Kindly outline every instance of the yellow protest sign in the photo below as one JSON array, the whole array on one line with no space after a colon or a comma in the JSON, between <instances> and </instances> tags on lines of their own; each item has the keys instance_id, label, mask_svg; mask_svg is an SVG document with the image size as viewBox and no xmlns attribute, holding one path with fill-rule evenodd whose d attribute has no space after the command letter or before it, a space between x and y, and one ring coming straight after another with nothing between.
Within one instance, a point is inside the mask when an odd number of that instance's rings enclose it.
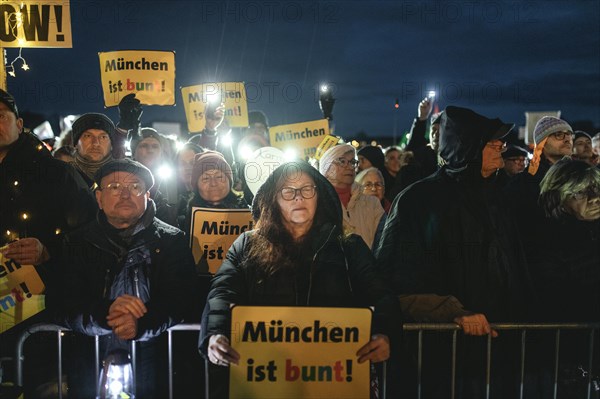
<instances>
[{"instance_id":1,"label":"yellow protest sign","mask_svg":"<svg viewBox=\"0 0 600 399\"><path fill-rule=\"evenodd\" d=\"M220 82L218 83L208 83L181 88L184 108L188 125L189 132L199 132L203 130L205 126L205 115L207 106L214 108L223 101L225 108L225 119L230 127L248 127L248 114L246 92L244 82Z\"/></svg>"},{"instance_id":2,"label":"yellow protest sign","mask_svg":"<svg viewBox=\"0 0 600 399\"><path fill-rule=\"evenodd\" d=\"M253 220L249 209L222 209L200 208L192 207L191 242L192 252L197 265L203 257L208 264L209 272L215 274L225 257L227 252L237 237L244 232L253 229Z\"/></svg>"},{"instance_id":3,"label":"yellow protest sign","mask_svg":"<svg viewBox=\"0 0 600 399\"><path fill-rule=\"evenodd\" d=\"M21 0L19 1L0 1L0 18L2 18L0 28L0 47L55 47L72 48L71 23L69 1L59 0Z\"/></svg>"},{"instance_id":4,"label":"yellow protest sign","mask_svg":"<svg viewBox=\"0 0 600 399\"><path fill-rule=\"evenodd\" d=\"M170 51L149 51L129 50L127 51L101 52L99 56L101 80L105 103L106 107L118 105L121 99L128 94L135 93L142 104L151 105L175 105L175 53Z\"/></svg>"},{"instance_id":5,"label":"yellow protest sign","mask_svg":"<svg viewBox=\"0 0 600 399\"><path fill-rule=\"evenodd\" d=\"M329 149L337 145L340 141L340 137L332 135L327 135L321 142L318 146L316 150L316 152L314 156L315 159L320 160L324 153Z\"/></svg>"},{"instance_id":6,"label":"yellow protest sign","mask_svg":"<svg viewBox=\"0 0 600 399\"><path fill-rule=\"evenodd\" d=\"M44 293L45 286L34 267L30 265L20 265L11 259L5 258L0 252L0 334L41 311L45 308L45 296L40 294Z\"/></svg>"},{"instance_id":7,"label":"yellow protest sign","mask_svg":"<svg viewBox=\"0 0 600 399\"><path fill-rule=\"evenodd\" d=\"M369 361L358 365L356 352L370 340L372 312L366 308L264 307L235 306L232 310L232 322L231 345L241 356L240 364L230 366L230 398L370 398Z\"/></svg>"},{"instance_id":8,"label":"yellow protest sign","mask_svg":"<svg viewBox=\"0 0 600 399\"><path fill-rule=\"evenodd\" d=\"M284 151L289 149L293 149L298 153L299 157L303 159L314 156L317 148L325 136L329 135L329 124L327 119L311 121L285 125L280 125L269 128L270 140L271 145Z\"/></svg>"}]
</instances>

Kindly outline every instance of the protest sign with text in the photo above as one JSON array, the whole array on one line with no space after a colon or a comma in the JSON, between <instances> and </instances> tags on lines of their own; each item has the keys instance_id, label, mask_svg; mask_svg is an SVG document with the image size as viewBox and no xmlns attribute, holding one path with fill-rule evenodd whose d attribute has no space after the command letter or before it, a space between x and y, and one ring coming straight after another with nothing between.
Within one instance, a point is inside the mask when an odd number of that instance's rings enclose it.
<instances>
[{"instance_id":1,"label":"protest sign with text","mask_svg":"<svg viewBox=\"0 0 600 399\"><path fill-rule=\"evenodd\" d=\"M40 294L44 293L45 286L34 267L30 265L21 265L11 259L5 258L0 252L0 334L41 311L45 308L45 296Z\"/></svg>"},{"instance_id":2,"label":"protest sign with text","mask_svg":"<svg viewBox=\"0 0 600 399\"><path fill-rule=\"evenodd\" d=\"M20 1L0 1L0 15L2 19L0 27L0 47L51 47L72 48L71 23L69 1L59 0L22 0Z\"/></svg>"},{"instance_id":3,"label":"protest sign with text","mask_svg":"<svg viewBox=\"0 0 600 399\"><path fill-rule=\"evenodd\" d=\"M314 156L317 148L322 141L329 133L329 122L325 119L320 120L284 125L280 125L269 128L270 140L271 145L284 151L292 149L296 151L299 157L303 159Z\"/></svg>"},{"instance_id":4,"label":"protest sign with text","mask_svg":"<svg viewBox=\"0 0 600 399\"><path fill-rule=\"evenodd\" d=\"M253 229L253 220L249 209L225 209L197 208L192 208L191 237L191 247L196 265L203 259L207 262L209 271L212 274L216 273L229 249L237 237L245 231L249 231Z\"/></svg>"},{"instance_id":5,"label":"protest sign with text","mask_svg":"<svg viewBox=\"0 0 600 399\"><path fill-rule=\"evenodd\" d=\"M208 83L181 88L184 108L188 125L188 130L193 133L202 131L205 126L205 120L207 108L214 110L222 101L225 107L224 116L227 123L230 127L248 127L248 117L247 100L245 86L243 82L220 82L218 83Z\"/></svg>"},{"instance_id":6,"label":"protest sign with text","mask_svg":"<svg viewBox=\"0 0 600 399\"><path fill-rule=\"evenodd\" d=\"M372 312L369 308L270 307L258 307L236 306L232 309L231 345L241 356L239 365L230 365L230 398L370 398L370 370L369 361L358 365L356 352L370 340Z\"/></svg>"},{"instance_id":7,"label":"protest sign with text","mask_svg":"<svg viewBox=\"0 0 600 399\"><path fill-rule=\"evenodd\" d=\"M121 99L128 94L135 93L142 104L151 105L175 105L175 53L171 51L151 51L129 50L125 51L103 52L99 54L101 80L105 103L107 107L118 105Z\"/></svg>"}]
</instances>

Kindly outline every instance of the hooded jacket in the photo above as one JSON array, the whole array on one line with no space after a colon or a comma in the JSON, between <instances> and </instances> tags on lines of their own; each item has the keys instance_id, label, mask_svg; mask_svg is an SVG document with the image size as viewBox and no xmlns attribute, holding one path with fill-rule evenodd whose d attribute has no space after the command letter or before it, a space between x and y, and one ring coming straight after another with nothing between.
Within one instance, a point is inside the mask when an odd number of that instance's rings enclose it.
<instances>
[{"instance_id":1,"label":"hooded jacket","mask_svg":"<svg viewBox=\"0 0 600 399\"><path fill-rule=\"evenodd\" d=\"M255 230L242 234L234 243L228 252L225 260L213 279L208 297L208 303L203 316L203 324L200 347L202 353L206 354L208 340L211 335L220 334L228 335L230 330L230 304L240 305L358 307L375 306L373 332L386 334L392 340L399 335L401 330L399 305L394 295L376 274L373 266L374 260L369 249L362 239L356 235L344 236L342 230L342 214L340 202L333 186L315 169L303 162L291 164L312 177L317 187L318 207L325 207L325 222L318 226L314 225L309 234L308 253L300 254L302 259L301 266L295 270L281 269L261 279L258 275L263 275L261 266L244 261L254 235L261 234ZM285 163L274 171L257 193L253 203L253 217L258 220L266 203L265 193L267 188L275 186L290 165Z\"/></svg>"},{"instance_id":2,"label":"hooded jacket","mask_svg":"<svg viewBox=\"0 0 600 399\"><path fill-rule=\"evenodd\" d=\"M453 295L470 311L484 314L492 321L518 320L522 317L529 290L529 277L516 226L495 185L488 182L481 176L481 154L487 142L508 131L500 121L479 120L455 107L448 107L442 118L440 141L440 152L447 164L434 174L413 184L396 197L386 223L380 245L376 253L379 268L398 294L424 294Z\"/></svg>"}]
</instances>

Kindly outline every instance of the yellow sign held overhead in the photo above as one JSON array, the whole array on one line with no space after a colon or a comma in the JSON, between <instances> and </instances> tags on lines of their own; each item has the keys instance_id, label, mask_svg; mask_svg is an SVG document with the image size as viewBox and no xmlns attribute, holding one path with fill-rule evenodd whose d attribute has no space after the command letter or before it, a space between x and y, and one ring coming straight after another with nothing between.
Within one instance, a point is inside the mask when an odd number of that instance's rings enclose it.
<instances>
[{"instance_id":1,"label":"yellow sign held overhead","mask_svg":"<svg viewBox=\"0 0 600 399\"><path fill-rule=\"evenodd\" d=\"M291 149L295 150L301 159L305 159L314 156L318 146L329 133L329 124L327 119L311 121L285 125L280 125L269 128L270 140L271 145L284 151Z\"/></svg>"},{"instance_id":2,"label":"yellow sign held overhead","mask_svg":"<svg viewBox=\"0 0 600 399\"><path fill-rule=\"evenodd\" d=\"M61 0L22 0L20 1L0 1L0 10L1 25L0 32L0 47L53 47L72 48L71 23L69 1Z\"/></svg>"},{"instance_id":3,"label":"yellow sign held overhead","mask_svg":"<svg viewBox=\"0 0 600 399\"><path fill-rule=\"evenodd\" d=\"M193 133L203 131L205 124L206 112L207 108L214 109L222 102L225 108L225 119L230 127L248 127L248 114L246 92L244 82L219 82L217 83L208 83L181 88L184 108L188 125L188 130Z\"/></svg>"},{"instance_id":4,"label":"yellow sign held overhead","mask_svg":"<svg viewBox=\"0 0 600 399\"><path fill-rule=\"evenodd\" d=\"M231 345L241 356L240 364L230 366L230 398L370 398L370 370L369 361L358 365L356 352L370 340L372 310L365 308L272 307L259 307L237 306L232 309Z\"/></svg>"},{"instance_id":5,"label":"yellow sign held overhead","mask_svg":"<svg viewBox=\"0 0 600 399\"><path fill-rule=\"evenodd\" d=\"M108 107L118 105L122 98L134 92L143 105L175 105L175 53L171 51L150 51L130 50L99 53L100 71L105 104Z\"/></svg>"}]
</instances>

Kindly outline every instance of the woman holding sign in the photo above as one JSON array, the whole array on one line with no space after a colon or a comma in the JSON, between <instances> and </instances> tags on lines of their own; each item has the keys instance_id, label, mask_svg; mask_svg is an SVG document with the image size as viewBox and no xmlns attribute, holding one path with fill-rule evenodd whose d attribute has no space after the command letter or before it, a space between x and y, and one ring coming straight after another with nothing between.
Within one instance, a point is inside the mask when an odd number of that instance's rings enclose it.
<instances>
[{"instance_id":1,"label":"woman holding sign","mask_svg":"<svg viewBox=\"0 0 600 399\"><path fill-rule=\"evenodd\" d=\"M316 169L302 161L280 165L257 192L253 205L253 215L256 222L256 229L241 235L231 247L224 262L213 279L204 314L200 350L213 364L224 366L238 363L243 354L238 354L230 345L228 334L230 330L230 308L233 304L259 306L362 307L375 306L372 329L372 339L355 353L359 362L383 362L390 357L390 337L400 333L399 306L394 295L378 277L372 267L374 260L368 247L360 237L355 235L343 236L341 205L334 188Z\"/></svg>"}]
</instances>

